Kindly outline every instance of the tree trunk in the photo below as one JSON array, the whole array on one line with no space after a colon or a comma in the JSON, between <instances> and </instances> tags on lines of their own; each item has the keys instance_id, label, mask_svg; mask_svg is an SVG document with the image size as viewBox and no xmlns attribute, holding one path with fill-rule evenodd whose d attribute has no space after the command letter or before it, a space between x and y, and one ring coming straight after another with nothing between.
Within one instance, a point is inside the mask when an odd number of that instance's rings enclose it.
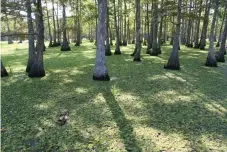
<instances>
[{"instance_id":1,"label":"tree trunk","mask_svg":"<svg viewBox=\"0 0 227 152\"><path fill-rule=\"evenodd\" d=\"M75 46L80 46L81 41L81 37L80 30L81 32L80 25L80 18L81 6L79 10L79 7L81 5L81 1L80 0L80 5L79 4L79 0L77 0L77 38Z\"/></svg>"},{"instance_id":2,"label":"tree trunk","mask_svg":"<svg viewBox=\"0 0 227 152\"><path fill-rule=\"evenodd\" d=\"M8 76L8 73L5 68L1 60L1 77L5 77Z\"/></svg>"},{"instance_id":3,"label":"tree trunk","mask_svg":"<svg viewBox=\"0 0 227 152\"><path fill-rule=\"evenodd\" d=\"M124 0L125 11L124 9L125 13L124 18L124 31L123 42L123 46L127 46L127 9L126 0Z\"/></svg>"},{"instance_id":4,"label":"tree trunk","mask_svg":"<svg viewBox=\"0 0 227 152\"><path fill-rule=\"evenodd\" d=\"M31 12L32 14L31 4L30 0L26 0L27 17L28 33L29 33L28 37L29 43L28 41L29 45L28 56L28 60L26 70L26 72L29 72L31 68L31 67L33 64L35 55L35 51L34 36L34 30L33 26L32 17Z\"/></svg>"},{"instance_id":5,"label":"tree trunk","mask_svg":"<svg viewBox=\"0 0 227 152\"><path fill-rule=\"evenodd\" d=\"M188 23L187 31L187 35L186 46L189 47L193 47L193 44L191 43L192 39L191 41L192 37L191 36L192 26L193 22L192 24L192 20L191 16L189 16ZM189 6L190 6L189 10L189 14L191 14L192 0L190 0L190 2Z\"/></svg>"},{"instance_id":6,"label":"tree trunk","mask_svg":"<svg viewBox=\"0 0 227 152\"><path fill-rule=\"evenodd\" d=\"M209 19L209 15L211 2L208 2L209 0L206 1L207 5L206 3L207 6L205 12L204 20L203 25L203 27L200 40L200 50L204 50L205 48L206 42L206 38L208 25Z\"/></svg>"},{"instance_id":7,"label":"tree trunk","mask_svg":"<svg viewBox=\"0 0 227 152\"><path fill-rule=\"evenodd\" d=\"M71 49L68 42L66 34L66 16L65 9L65 5L66 4L62 3L63 12L63 16L62 19L63 17L62 21L63 20L62 24L63 32L63 42L61 47L61 51L70 51Z\"/></svg>"},{"instance_id":8,"label":"tree trunk","mask_svg":"<svg viewBox=\"0 0 227 152\"><path fill-rule=\"evenodd\" d=\"M56 30L55 17L55 11L54 4L54 0L52 0L52 10L53 16L52 14L53 20L53 25L54 29L53 34L53 41L54 41L52 45L54 47L58 46L56 40L56 32L57 34Z\"/></svg>"},{"instance_id":9,"label":"tree trunk","mask_svg":"<svg viewBox=\"0 0 227 152\"><path fill-rule=\"evenodd\" d=\"M141 61L140 56L141 48L141 44L140 40L141 42L140 33L140 0L136 0L136 48L135 46L136 52L134 58L133 62L134 61Z\"/></svg>"},{"instance_id":10,"label":"tree trunk","mask_svg":"<svg viewBox=\"0 0 227 152\"><path fill-rule=\"evenodd\" d=\"M7 15L5 15L6 19L7 28L7 32L10 33L11 31L10 30L9 23ZM13 41L11 36L6 37L8 38L8 44L13 44Z\"/></svg>"},{"instance_id":11,"label":"tree trunk","mask_svg":"<svg viewBox=\"0 0 227 152\"><path fill-rule=\"evenodd\" d=\"M225 19L225 17L223 17L222 23L220 29L218 40L217 45L216 43L216 47L219 47L220 46L221 36L222 38L221 34L222 36L222 31Z\"/></svg>"},{"instance_id":12,"label":"tree trunk","mask_svg":"<svg viewBox=\"0 0 227 152\"><path fill-rule=\"evenodd\" d=\"M210 40L209 49L208 57L207 57L205 65L211 67L217 67L217 63L215 55L214 40L214 32L216 19L218 11L219 0L215 0L214 3L216 4L214 4L215 6L214 11L213 18L211 26L210 38L208 39Z\"/></svg>"},{"instance_id":13,"label":"tree trunk","mask_svg":"<svg viewBox=\"0 0 227 152\"><path fill-rule=\"evenodd\" d=\"M61 35L59 23L58 15L58 11L59 7L58 9L59 2L57 2L57 13L56 17L57 21L57 38L58 36L57 41L57 45L60 46L61 44Z\"/></svg>"},{"instance_id":14,"label":"tree trunk","mask_svg":"<svg viewBox=\"0 0 227 152\"><path fill-rule=\"evenodd\" d=\"M119 28L117 23L116 8L115 4L116 6L115 1L115 0L113 1L114 5L114 20L115 24L116 38L116 48L114 54L121 54L119 40Z\"/></svg>"},{"instance_id":15,"label":"tree trunk","mask_svg":"<svg viewBox=\"0 0 227 152\"><path fill-rule=\"evenodd\" d=\"M133 26L134 24L133 31L133 35L132 44L135 44L135 36L136 30L135 32L135 27L136 23L134 18Z\"/></svg>"},{"instance_id":16,"label":"tree trunk","mask_svg":"<svg viewBox=\"0 0 227 152\"><path fill-rule=\"evenodd\" d=\"M180 33L181 17L181 10L182 0L178 0L178 9L177 7L178 12L177 19L176 32L174 37L173 48L171 52L170 57L168 61L167 65L164 66L165 69L178 70L180 69L179 56L178 57L179 41Z\"/></svg>"},{"instance_id":17,"label":"tree trunk","mask_svg":"<svg viewBox=\"0 0 227 152\"><path fill-rule=\"evenodd\" d=\"M106 29L106 25L107 5L107 0L98 0L98 21L99 19L98 26L97 42L96 55L96 61L94 69L93 78L93 80L105 81L109 81L110 79L108 73L108 71L106 65L105 48L106 30L102 30L105 29Z\"/></svg>"},{"instance_id":18,"label":"tree trunk","mask_svg":"<svg viewBox=\"0 0 227 152\"><path fill-rule=\"evenodd\" d=\"M225 62L225 60L224 56L226 53L226 46L227 32L227 15L225 18L225 25L223 34L221 42L221 46L218 53L217 52L216 58L218 62Z\"/></svg>"},{"instance_id":19,"label":"tree trunk","mask_svg":"<svg viewBox=\"0 0 227 152\"><path fill-rule=\"evenodd\" d=\"M158 30L158 14L157 10L158 6L156 1L154 2L153 17L153 34L152 49L150 51L150 55L153 56L157 56L160 52L160 47L159 49L157 40Z\"/></svg>"},{"instance_id":20,"label":"tree trunk","mask_svg":"<svg viewBox=\"0 0 227 152\"><path fill-rule=\"evenodd\" d=\"M45 75L45 73L43 61L44 37L44 31L43 16L41 0L37 0L37 1L34 5L36 9L36 14L37 34L38 32L37 36L36 49L34 61L32 66L28 74L28 76L32 78L35 77L44 77Z\"/></svg>"},{"instance_id":21,"label":"tree trunk","mask_svg":"<svg viewBox=\"0 0 227 152\"><path fill-rule=\"evenodd\" d=\"M194 48L199 48L199 35L200 25L200 21L202 10L202 2L204 1L200 1L199 10L199 17L197 22L196 33L195 39Z\"/></svg>"},{"instance_id":22,"label":"tree trunk","mask_svg":"<svg viewBox=\"0 0 227 152\"><path fill-rule=\"evenodd\" d=\"M52 37L50 24L49 17L49 13L47 5L47 0L45 0L46 6L47 20L48 24L49 38L49 47L52 47Z\"/></svg>"},{"instance_id":23,"label":"tree trunk","mask_svg":"<svg viewBox=\"0 0 227 152\"><path fill-rule=\"evenodd\" d=\"M108 56L112 55L110 47L110 43L109 39L110 41L109 32L109 6L107 3L107 9L106 13L107 11L106 18L106 40L105 51L105 55ZM108 2L110 1L108 0L107 0Z\"/></svg>"}]
</instances>

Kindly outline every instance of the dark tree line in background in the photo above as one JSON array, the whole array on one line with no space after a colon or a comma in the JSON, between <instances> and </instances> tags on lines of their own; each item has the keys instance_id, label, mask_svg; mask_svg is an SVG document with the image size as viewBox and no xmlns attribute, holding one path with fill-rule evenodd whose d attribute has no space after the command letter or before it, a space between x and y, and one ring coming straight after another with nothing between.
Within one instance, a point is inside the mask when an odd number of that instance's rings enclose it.
<instances>
[{"instance_id":1,"label":"dark tree line in background","mask_svg":"<svg viewBox=\"0 0 227 152\"><path fill-rule=\"evenodd\" d=\"M93 42L95 38L96 52L96 60L93 78L95 80L109 80L106 64L106 60L105 56L112 56L111 45L115 45L114 55L122 55L121 46L126 46L129 44L135 44L135 49L132 51L133 61L141 61L142 45L146 46L146 53L152 56L157 56L162 53L161 46L168 41L173 45L167 64L163 66L165 69L180 70L180 64L179 57L180 43L190 48L194 48L203 50L207 47L208 53L205 66L216 67L218 62L225 62L227 29L227 4L225 0L145 0L143 1L137 0L47 0L43 1L39 0L16 0L12 1L8 0L3 0L1 7L3 14L1 19L4 24L2 34L4 39L7 38L8 44L12 44L14 39L21 41L28 38L28 58L26 70L29 77L41 77L45 76L43 60L43 53L45 50L44 40L50 41L48 47L56 47L61 46L60 51L70 51L71 49L69 44L72 39L76 46L80 46L82 42L82 38L86 38ZM1 76L6 76L8 75L1 61ZM23 11L26 12L26 16L20 13ZM207 38L209 41L209 49L207 46ZM216 53L216 47L220 47ZM67 14L70 10L71 14ZM17 32L21 29L21 33Z\"/></svg>"}]
</instances>

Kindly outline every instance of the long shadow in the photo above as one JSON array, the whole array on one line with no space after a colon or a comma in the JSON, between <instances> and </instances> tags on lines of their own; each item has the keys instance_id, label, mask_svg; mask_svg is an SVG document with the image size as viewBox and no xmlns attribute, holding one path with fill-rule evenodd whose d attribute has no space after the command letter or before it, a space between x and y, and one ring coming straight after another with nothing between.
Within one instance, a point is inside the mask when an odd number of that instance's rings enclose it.
<instances>
[{"instance_id":1,"label":"long shadow","mask_svg":"<svg viewBox=\"0 0 227 152\"><path fill-rule=\"evenodd\" d=\"M135 136L133 132L133 128L130 121L126 118L124 113L120 106L119 105L109 87L106 92L105 90L103 93L103 95L112 113L114 119L118 126L120 135L123 140L125 145L125 149L129 152L141 152L142 150L138 144L137 143Z\"/></svg>"}]
</instances>

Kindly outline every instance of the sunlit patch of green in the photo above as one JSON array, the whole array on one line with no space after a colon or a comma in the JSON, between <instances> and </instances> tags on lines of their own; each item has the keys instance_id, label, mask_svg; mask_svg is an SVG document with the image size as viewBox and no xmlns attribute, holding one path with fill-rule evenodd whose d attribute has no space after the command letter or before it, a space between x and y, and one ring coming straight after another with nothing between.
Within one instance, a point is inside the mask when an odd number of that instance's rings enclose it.
<instances>
[{"instance_id":1,"label":"sunlit patch of green","mask_svg":"<svg viewBox=\"0 0 227 152\"><path fill-rule=\"evenodd\" d=\"M121 47L122 55L114 55L106 57L108 70L111 80L107 82L99 82L91 80L95 63L95 45L84 40L80 48L70 44L72 51L66 52L61 52L60 47L48 48L44 53L44 62L46 73L46 77L30 79L25 72L28 52L27 43L9 45L2 42L2 61L11 76L2 78L1 84L2 106L2 129L2 151L9 151L111 151L116 152L133 151L183 151L227 151L227 144L227 96L226 92L227 88L227 63L218 63L218 68L211 68L203 66L208 52L182 46L179 52L181 71L164 70L163 66L168 60L172 46L167 44L162 47L162 54L156 57L145 54L147 48L143 46L141 57L142 63L135 63L130 55L133 51L135 45L129 45L125 47ZM57 123L61 110L69 110L69 119L65 125L61 126ZM114 52L115 46L112 46L110 51Z\"/></svg>"}]
</instances>

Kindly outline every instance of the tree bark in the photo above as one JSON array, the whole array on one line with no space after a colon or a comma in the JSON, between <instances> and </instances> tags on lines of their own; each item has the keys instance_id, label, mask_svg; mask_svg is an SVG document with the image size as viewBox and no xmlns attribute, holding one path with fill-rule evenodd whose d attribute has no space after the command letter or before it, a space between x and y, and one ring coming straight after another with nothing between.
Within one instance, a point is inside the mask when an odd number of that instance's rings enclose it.
<instances>
[{"instance_id":1,"label":"tree bark","mask_svg":"<svg viewBox=\"0 0 227 152\"><path fill-rule=\"evenodd\" d=\"M141 48L141 44L140 40L141 42L140 33L140 29L141 31L140 26L140 0L136 0L136 48L135 46L136 52L134 58L133 62L134 61L141 61L140 56Z\"/></svg>"},{"instance_id":2,"label":"tree bark","mask_svg":"<svg viewBox=\"0 0 227 152\"><path fill-rule=\"evenodd\" d=\"M5 77L8 76L8 73L5 68L1 60L1 77Z\"/></svg>"},{"instance_id":3,"label":"tree bark","mask_svg":"<svg viewBox=\"0 0 227 152\"><path fill-rule=\"evenodd\" d=\"M207 0L206 2L207 8L206 6L205 14L204 18L203 27L200 40L200 50L204 50L205 48L206 42L206 38L208 25L209 19L209 15L211 2L207 2L210 0Z\"/></svg>"},{"instance_id":4,"label":"tree bark","mask_svg":"<svg viewBox=\"0 0 227 152\"><path fill-rule=\"evenodd\" d=\"M178 0L178 5L177 10L178 12L177 19L176 32L174 37L173 48L171 52L170 57L168 61L167 65L164 66L165 69L178 70L180 69L179 56L178 57L179 41L180 33L181 17L181 10L182 0Z\"/></svg>"},{"instance_id":5,"label":"tree bark","mask_svg":"<svg viewBox=\"0 0 227 152\"><path fill-rule=\"evenodd\" d=\"M52 37L50 24L49 17L49 13L47 5L47 0L45 0L46 6L47 20L48 24L49 38L49 47L52 47Z\"/></svg>"},{"instance_id":6,"label":"tree bark","mask_svg":"<svg viewBox=\"0 0 227 152\"><path fill-rule=\"evenodd\" d=\"M108 1L107 4L107 9L106 13L107 11L106 18L106 40L105 51L105 55L108 56L112 55L110 47L110 43L109 30L109 4L108 6L109 0L106 1Z\"/></svg>"},{"instance_id":7,"label":"tree bark","mask_svg":"<svg viewBox=\"0 0 227 152\"><path fill-rule=\"evenodd\" d=\"M36 14L37 34L38 32L36 46L35 59L31 68L28 74L28 76L32 78L35 77L44 77L45 75L45 73L43 61L44 37L44 31L43 16L41 0L37 0L37 2L34 2L34 5L36 10Z\"/></svg>"},{"instance_id":8,"label":"tree bark","mask_svg":"<svg viewBox=\"0 0 227 152\"><path fill-rule=\"evenodd\" d=\"M154 2L153 17L153 33L152 31L153 35L152 48L150 51L150 55L153 56L157 56L160 52L160 47L159 49L157 40L158 30L158 15L157 10L158 6L156 1Z\"/></svg>"},{"instance_id":9,"label":"tree bark","mask_svg":"<svg viewBox=\"0 0 227 152\"><path fill-rule=\"evenodd\" d=\"M29 34L28 37L29 43L28 41L29 45L28 56L28 60L26 70L26 72L29 72L30 70L32 65L33 65L35 54L34 34L34 30L33 26L32 17L31 12L32 14L31 4L30 0L26 0L27 17L28 33Z\"/></svg>"},{"instance_id":10,"label":"tree bark","mask_svg":"<svg viewBox=\"0 0 227 152\"><path fill-rule=\"evenodd\" d=\"M226 53L226 46L227 32L227 15L225 18L225 25L223 34L221 42L221 45L219 51L216 56L217 61L220 62L225 62L225 57L224 56Z\"/></svg>"},{"instance_id":11,"label":"tree bark","mask_svg":"<svg viewBox=\"0 0 227 152\"><path fill-rule=\"evenodd\" d=\"M66 34L66 16L65 9L65 5L66 4L62 3L63 13L63 20L62 24L63 32L63 42L61 47L61 51L70 51L71 49L68 42Z\"/></svg>"},{"instance_id":12,"label":"tree bark","mask_svg":"<svg viewBox=\"0 0 227 152\"><path fill-rule=\"evenodd\" d=\"M79 0L77 0L77 38L75 46L80 46L81 40L81 35L80 31L81 33L80 22L80 17L81 13L80 15L81 9L81 2L80 0L80 5L79 4ZM79 7L79 5L80 6L80 10Z\"/></svg>"},{"instance_id":13,"label":"tree bark","mask_svg":"<svg viewBox=\"0 0 227 152\"><path fill-rule=\"evenodd\" d=\"M52 11L53 15L52 13L53 21L53 25L54 29L53 34L53 41L54 41L52 45L54 47L58 46L56 40L56 32L57 34L56 30L55 17L55 11L54 4L54 0L52 0Z\"/></svg>"},{"instance_id":14,"label":"tree bark","mask_svg":"<svg viewBox=\"0 0 227 152\"><path fill-rule=\"evenodd\" d=\"M192 29L192 20L191 16L189 16L188 23L187 31L187 35L186 46L189 47L193 47L193 44L190 42L192 42L191 38L192 39L191 35ZM190 2L189 6L190 6L189 10L189 14L191 14L192 0L190 0Z\"/></svg>"},{"instance_id":15,"label":"tree bark","mask_svg":"<svg viewBox=\"0 0 227 152\"><path fill-rule=\"evenodd\" d=\"M194 48L199 48L199 37L200 25L200 21L202 10L202 2L204 1L200 1L200 3L199 8L200 6L199 11L199 17L197 21L196 34L195 39Z\"/></svg>"},{"instance_id":16,"label":"tree bark","mask_svg":"<svg viewBox=\"0 0 227 152\"><path fill-rule=\"evenodd\" d=\"M114 54L121 54L119 40L119 29L117 21L116 11L116 7L115 0L113 1L114 5L114 20L115 24L116 38L116 46Z\"/></svg>"},{"instance_id":17,"label":"tree bark","mask_svg":"<svg viewBox=\"0 0 227 152\"><path fill-rule=\"evenodd\" d=\"M215 0L214 3L215 7L214 5L214 12L212 22L210 36L209 41L210 39L209 50L208 57L207 57L205 65L211 67L217 67L217 63L215 55L214 40L214 32L216 19L218 10L219 0Z\"/></svg>"},{"instance_id":18,"label":"tree bark","mask_svg":"<svg viewBox=\"0 0 227 152\"><path fill-rule=\"evenodd\" d=\"M59 7L58 9L59 3L58 1L57 4L57 12L56 16L57 24L57 45L60 46L61 44L61 35L59 23L58 15L58 11Z\"/></svg>"},{"instance_id":19,"label":"tree bark","mask_svg":"<svg viewBox=\"0 0 227 152\"><path fill-rule=\"evenodd\" d=\"M93 80L105 81L109 81L110 79L108 73L108 71L106 65L105 48L106 30L102 30L105 29L106 29L106 25L107 5L107 0L98 0L98 21L99 19L98 24L97 44L96 53L96 60L93 75Z\"/></svg>"},{"instance_id":20,"label":"tree bark","mask_svg":"<svg viewBox=\"0 0 227 152\"><path fill-rule=\"evenodd\" d=\"M223 17L222 23L220 29L218 40L217 45L216 43L216 47L219 47L220 46L220 42L222 37L222 31L225 19L225 17Z\"/></svg>"},{"instance_id":21,"label":"tree bark","mask_svg":"<svg viewBox=\"0 0 227 152\"><path fill-rule=\"evenodd\" d=\"M124 0L124 10L125 8L124 12L125 10L124 19L124 31L123 42L123 46L127 46L127 9L126 0Z\"/></svg>"}]
</instances>

